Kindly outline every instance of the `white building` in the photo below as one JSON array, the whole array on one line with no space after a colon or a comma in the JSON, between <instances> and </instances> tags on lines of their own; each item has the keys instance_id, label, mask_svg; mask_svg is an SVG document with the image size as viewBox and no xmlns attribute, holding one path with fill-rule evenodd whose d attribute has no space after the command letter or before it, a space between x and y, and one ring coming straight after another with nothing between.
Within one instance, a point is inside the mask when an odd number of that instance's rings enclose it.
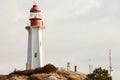
<instances>
[{"instance_id":1,"label":"white building","mask_svg":"<svg viewBox=\"0 0 120 80\"><path fill-rule=\"evenodd\" d=\"M27 26L26 28L28 32L28 47L27 56L27 60L26 69L34 69L43 65L43 51L42 47L43 47L42 37L43 27L44 29L42 19L40 15L40 11L41 12L38 6L39 5L34 4L32 8L30 10L30 20L29 18L30 22L30 26Z\"/></svg>"}]
</instances>

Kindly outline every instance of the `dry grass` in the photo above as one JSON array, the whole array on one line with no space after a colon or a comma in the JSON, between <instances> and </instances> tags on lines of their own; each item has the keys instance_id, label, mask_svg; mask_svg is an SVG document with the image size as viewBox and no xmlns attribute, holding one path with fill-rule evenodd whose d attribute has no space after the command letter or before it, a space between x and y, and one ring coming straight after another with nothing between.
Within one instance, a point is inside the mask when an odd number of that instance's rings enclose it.
<instances>
[{"instance_id":1,"label":"dry grass","mask_svg":"<svg viewBox=\"0 0 120 80\"><path fill-rule=\"evenodd\" d=\"M18 75L14 75L10 77L9 76L9 80L28 80L29 77L27 76Z\"/></svg>"},{"instance_id":2,"label":"dry grass","mask_svg":"<svg viewBox=\"0 0 120 80\"><path fill-rule=\"evenodd\" d=\"M57 73L53 73L45 74L47 73L43 73L41 74L34 74L31 76L32 80L36 80L40 79L38 80L45 78L49 76L53 76L59 79L66 80L67 80L64 76L56 74Z\"/></svg>"},{"instance_id":3,"label":"dry grass","mask_svg":"<svg viewBox=\"0 0 120 80\"><path fill-rule=\"evenodd\" d=\"M0 80L8 80L8 76L6 75L0 75Z\"/></svg>"},{"instance_id":4,"label":"dry grass","mask_svg":"<svg viewBox=\"0 0 120 80\"><path fill-rule=\"evenodd\" d=\"M64 80L83 80L84 79L86 75L81 73L76 72L68 70L61 68L63 69L57 69L54 65L48 64L43 67L37 68L33 70L27 70L19 71L15 71L11 73L7 76L0 76L0 80L44 80L44 78L48 78L49 76L53 76L57 78L57 79Z\"/></svg>"},{"instance_id":5,"label":"dry grass","mask_svg":"<svg viewBox=\"0 0 120 80\"><path fill-rule=\"evenodd\" d=\"M58 69L56 73L65 77L68 79L72 78L72 79L76 80L80 80L85 78L86 75L85 74L72 71L68 70L61 68L63 69Z\"/></svg>"}]
</instances>

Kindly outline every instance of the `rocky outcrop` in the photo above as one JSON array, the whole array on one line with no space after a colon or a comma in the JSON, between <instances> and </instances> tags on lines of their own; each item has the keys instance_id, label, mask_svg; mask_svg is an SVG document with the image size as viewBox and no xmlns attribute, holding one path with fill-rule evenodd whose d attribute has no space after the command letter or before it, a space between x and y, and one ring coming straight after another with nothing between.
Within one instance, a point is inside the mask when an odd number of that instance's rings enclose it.
<instances>
[{"instance_id":1,"label":"rocky outcrop","mask_svg":"<svg viewBox=\"0 0 120 80\"><path fill-rule=\"evenodd\" d=\"M59 79L54 76L46 76L48 77L44 78L44 80L61 80Z\"/></svg>"},{"instance_id":2,"label":"rocky outcrop","mask_svg":"<svg viewBox=\"0 0 120 80\"><path fill-rule=\"evenodd\" d=\"M63 71L59 70L54 73L45 73L33 74L29 76L22 75L18 75L14 74L6 76L0 76L0 80L83 80L85 78L85 74L74 72L73 71L61 70Z\"/></svg>"},{"instance_id":3,"label":"rocky outcrop","mask_svg":"<svg viewBox=\"0 0 120 80\"><path fill-rule=\"evenodd\" d=\"M72 80L70 79L75 80L82 80L87 76L85 74L78 72L76 72L64 69L58 69L56 72L56 73L65 77L67 77L65 78Z\"/></svg>"},{"instance_id":4,"label":"rocky outcrop","mask_svg":"<svg viewBox=\"0 0 120 80\"><path fill-rule=\"evenodd\" d=\"M63 70L59 70L54 73L45 73L33 74L29 76L22 75L18 75L14 74L6 76L0 76L0 80L83 80L85 78L85 74L71 71Z\"/></svg>"},{"instance_id":5,"label":"rocky outcrop","mask_svg":"<svg viewBox=\"0 0 120 80\"><path fill-rule=\"evenodd\" d=\"M8 79L11 80L29 80L29 77L28 76L18 75L11 75L13 76L9 76Z\"/></svg>"},{"instance_id":6,"label":"rocky outcrop","mask_svg":"<svg viewBox=\"0 0 120 80\"><path fill-rule=\"evenodd\" d=\"M42 73L44 74L33 74L30 79L31 80L67 80L67 78L61 75L55 74L57 73L52 73L46 74Z\"/></svg>"},{"instance_id":7,"label":"rocky outcrop","mask_svg":"<svg viewBox=\"0 0 120 80\"><path fill-rule=\"evenodd\" d=\"M33 70L27 70L19 71L21 70L15 71L13 72L8 75L2 75L0 76L0 80L82 80L87 76L85 74L81 73L68 70L64 69L59 69L54 66L55 65L47 64L49 65L45 65L45 66L41 68L37 68Z\"/></svg>"}]
</instances>

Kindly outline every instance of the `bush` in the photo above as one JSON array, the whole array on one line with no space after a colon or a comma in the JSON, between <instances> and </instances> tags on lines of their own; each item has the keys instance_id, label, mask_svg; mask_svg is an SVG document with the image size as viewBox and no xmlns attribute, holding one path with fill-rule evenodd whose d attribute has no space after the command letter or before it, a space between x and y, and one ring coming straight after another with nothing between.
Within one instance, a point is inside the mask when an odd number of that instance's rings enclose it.
<instances>
[{"instance_id":1,"label":"bush","mask_svg":"<svg viewBox=\"0 0 120 80\"><path fill-rule=\"evenodd\" d=\"M34 70L34 73L42 73L43 71L41 67L37 68Z\"/></svg>"},{"instance_id":2,"label":"bush","mask_svg":"<svg viewBox=\"0 0 120 80\"><path fill-rule=\"evenodd\" d=\"M57 68L53 65L52 64L48 64L46 65L42 68L44 73L56 72Z\"/></svg>"},{"instance_id":3,"label":"bush","mask_svg":"<svg viewBox=\"0 0 120 80\"><path fill-rule=\"evenodd\" d=\"M113 77L109 76L108 70L103 69L100 67L98 68L96 68L91 74L87 74L86 79L84 80L112 80L112 78Z\"/></svg>"},{"instance_id":4,"label":"bush","mask_svg":"<svg viewBox=\"0 0 120 80\"><path fill-rule=\"evenodd\" d=\"M21 71L17 70L19 71L14 70L14 72L10 73L9 76L13 74L16 75L20 75L29 76L35 73L45 73L56 72L57 68L53 65L52 64L48 64L43 67L42 68L40 67L33 70L32 69Z\"/></svg>"},{"instance_id":5,"label":"bush","mask_svg":"<svg viewBox=\"0 0 120 80\"><path fill-rule=\"evenodd\" d=\"M21 73L24 75L29 76L33 74L34 72L34 70L30 70L32 69L28 70L25 70Z\"/></svg>"},{"instance_id":6,"label":"bush","mask_svg":"<svg viewBox=\"0 0 120 80\"><path fill-rule=\"evenodd\" d=\"M9 74L10 75L14 74L17 75L22 75L29 76L33 74L34 72L34 71L30 69L30 70L19 71L15 71Z\"/></svg>"},{"instance_id":7,"label":"bush","mask_svg":"<svg viewBox=\"0 0 120 80\"><path fill-rule=\"evenodd\" d=\"M15 71L9 74L10 75L14 74L19 75L23 75L23 71Z\"/></svg>"},{"instance_id":8,"label":"bush","mask_svg":"<svg viewBox=\"0 0 120 80\"><path fill-rule=\"evenodd\" d=\"M0 75L0 80L8 80L8 76L6 75Z\"/></svg>"},{"instance_id":9,"label":"bush","mask_svg":"<svg viewBox=\"0 0 120 80\"><path fill-rule=\"evenodd\" d=\"M76 79L72 77L68 77L68 80L76 80Z\"/></svg>"}]
</instances>

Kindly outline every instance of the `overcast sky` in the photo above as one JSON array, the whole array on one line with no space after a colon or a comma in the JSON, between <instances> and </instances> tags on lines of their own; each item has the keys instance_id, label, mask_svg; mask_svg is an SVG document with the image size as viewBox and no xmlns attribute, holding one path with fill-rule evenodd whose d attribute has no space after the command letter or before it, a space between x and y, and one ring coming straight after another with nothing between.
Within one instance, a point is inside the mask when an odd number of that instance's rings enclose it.
<instances>
[{"instance_id":1,"label":"overcast sky","mask_svg":"<svg viewBox=\"0 0 120 80\"><path fill-rule=\"evenodd\" d=\"M63 67L66 68L67 61L71 63L71 69L73 69L74 65L78 65L78 70L83 73L88 73L89 71L89 59L92 59L91 60L90 64L93 66L93 70L95 68L101 67L107 69L108 69L109 65L108 64L109 49L111 49L112 55L113 78L113 80L117 80L120 78L119 73L120 75L120 62L119 64L120 56L120 4L120 0L36 0L37 4L39 5L42 12L41 12L46 28L44 31L44 48L45 60L45 64L50 63L51 63L59 67ZM1 74L5 74L10 72L14 70L15 68L19 70L21 69L25 69L26 62L27 58L27 41L28 35L26 29L25 31L25 27L29 22L29 11L33 4L33 0L9 0L11 1L6 0L2 0L0 3L0 36L0 72Z\"/></svg>"}]
</instances>

